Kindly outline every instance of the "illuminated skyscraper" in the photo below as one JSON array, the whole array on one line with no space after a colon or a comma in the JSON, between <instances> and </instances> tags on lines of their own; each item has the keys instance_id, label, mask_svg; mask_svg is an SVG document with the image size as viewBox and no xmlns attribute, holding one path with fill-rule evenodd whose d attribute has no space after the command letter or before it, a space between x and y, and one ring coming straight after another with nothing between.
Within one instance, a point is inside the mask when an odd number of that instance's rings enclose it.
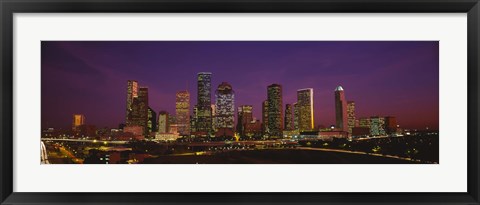
<instances>
[{"instance_id":1,"label":"illuminated skyscraper","mask_svg":"<svg viewBox=\"0 0 480 205\"><path fill-rule=\"evenodd\" d=\"M286 104L285 113L285 124L284 126L285 130L292 130L294 129L293 108L292 104Z\"/></svg>"},{"instance_id":2,"label":"illuminated skyscraper","mask_svg":"<svg viewBox=\"0 0 480 205\"><path fill-rule=\"evenodd\" d=\"M269 130L268 127L268 101L266 100L262 102L262 125L263 123L262 130L264 135L268 135Z\"/></svg>"},{"instance_id":3,"label":"illuminated skyscraper","mask_svg":"<svg viewBox=\"0 0 480 205\"><path fill-rule=\"evenodd\" d=\"M138 97L138 82L133 80L128 80L127 83L127 90L126 109L126 120L125 122L127 126L130 125L130 121L129 117L132 110L133 99L137 97Z\"/></svg>"},{"instance_id":4,"label":"illuminated skyscraper","mask_svg":"<svg viewBox=\"0 0 480 205\"><path fill-rule=\"evenodd\" d=\"M236 129L238 133L240 133L241 136L245 136L245 130L246 130L249 123L252 123L253 119L253 115L252 113L253 107L250 105L243 105L237 108L237 125Z\"/></svg>"},{"instance_id":5,"label":"illuminated skyscraper","mask_svg":"<svg viewBox=\"0 0 480 205\"><path fill-rule=\"evenodd\" d=\"M282 86L278 84L272 84L267 87L268 114L268 122L269 136L275 138L284 136L283 135L283 128L284 124L283 109Z\"/></svg>"},{"instance_id":6,"label":"illuminated skyscraper","mask_svg":"<svg viewBox=\"0 0 480 205\"><path fill-rule=\"evenodd\" d=\"M371 135L376 136L383 135L381 136L386 135L385 128L385 119L386 118L377 116L373 116L371 117L370 118L370 131Z\"/></svg>"},{"instance_id":7,"label":"illuminated skyscraper","mask_svg":"<svg viewBox=\"0 0 480 205\"><path fill-rule=\"evenodd\" d=\"M234 126L234 101L235 95L234 97L234 92L231 85L226 82L222 82L218 87L215 93L216 102L215 103L215 123L216 129L221 128L228 128L233 130Z\"/></svg>"},{"instance_id":8,"label":"illuminated skyscraper","mask_svg":"<svg viewBox=\"0 0 480 205\"><path fill-rule=\"evenodd\" d=\"M196 114L196 131L206 134L210 133L212 130L212 120L211 97L211 73L207 72L200 72L197 76L197 102L196 109L197 107Z\"/></svg>"},{"instance_id":9,"label":"illuminated skyscraper","mask_svg":"<svg viewBox=\"0 0 480 205\"><path fill-rule=\"evenodd\" d=\"M84 125L85 123L85 116L82 114L74 114L73 117L72 126L72 130L75 131L79 131L80 126Z\"/></svg>"},{"instance_id":10,"label":"illuminated skyscraper","mask_svg":"<svg viewBox=\"0 0 480 205\"><path fill-rule=\"evenodd\" d=\"M216 106L215 104L211 104L211 109L212 125L212 129L215 133L217 131L216 120Z\"/></svg>"},{"instance_id":11,"label":"illuminated skyscraper","mask_svg":"<svg viewBox=\"0 0 480 205\"><path fill-rule=\"evenodd\" d=\"M178 130L180 135L190 135L190 96L189 92L185 90L186 91L180 91L176 93L176 119L177 117Z\"/></svg>"},{"instance_id":12,"label":"illuminated skyscraper","mask_svg":"<svg viewBox=\"0 0 480 205\"><path fill-rule=\"evenodd\" d=\"M128 126L139 126L143 127L144 133L144 135L148 135L148 104L148 88L146 87L140 87L138 93L138 97L134 97L132 105L132 110L130 114L129 121L130 121Z\"/></svg>"},{"instance_id":13,"label":"illuminated skyscraper","mask_svg":"<svg viewBox=\"0 0 480 205\"><path fill-rule=\"evenodd\" d=\"M299 112L299 129L301 132L304 131L310 131L314 129L314 118L313 97L313 89L311 88L304 88L306 89L301 89L297 91L297 105Z\"/></svg>"},{"instance_id":14,"label":"illuminated skyscraper","mask_svg":"<svg viewBox=\"0 0 480 205\"><path fill-rule=\"evenodd\" d=\"M160 111L158 115L158 133L168 133L169 131L169 114L165 111Z\"/></svg>"},{"instance_id":15,"label":"illuminated skyscraper","mask_svg":"<svg viewBox=\"0 0 480 205\"><path fill-rule=\"evenodd\" d=\"M344 90L341 86L337 86L335 90L335 103L336 123L336 129L344 131L348 131L347 104L345 97Z\"/></svg>"},{"instance_id":16,"label":"illuminated skyscraper","mask_svg":"<svg viewBox=\"0 0 480 205\"><path fill-rule=\"evenodd\" d=\"M294 103L293 106L294 111L293 114L294 112L294 116L293 120L294 122L293 125L294 123L294 128L295 130L299 130L299 129L300 113L298 103Z\"/></svg>"},{"instance_id":17,"label":"illuminated skyscraper","mask_svg":"<svg viewBox=\"0 0 480 205\"><path fill-rule=\"evenodd\" d=\"M354 128L355 126L356 119L355 116L355 102L353 101L348 101L347 104L347 109L348 127L348 132L351 133L352 133L353 126Z\"/></svg>"},{"instance_id":18,"label":"illuminated skyscraper","mask_svg":"<svg viewBox=\"0 0 480 205\"><path fill-rule=\"evenodd\" d=\"M197 109L198 111L196 104L193 108L193 114L190 120L190 134L192 135L197 134L197 123L198 119L197 114Z\"/></svg>"},{"instance_id":19,"label":"illuminated skyscraper","mask_svg":"<svg viewBox=\"0 0 480 205\"><path fill-rule=\"evenodd\" d=\"M148 108L148 120L147 125L149 132L155 132L157 129L157 119L156 112L152 109L149 107Z\"/></svg>"}]
</instances>

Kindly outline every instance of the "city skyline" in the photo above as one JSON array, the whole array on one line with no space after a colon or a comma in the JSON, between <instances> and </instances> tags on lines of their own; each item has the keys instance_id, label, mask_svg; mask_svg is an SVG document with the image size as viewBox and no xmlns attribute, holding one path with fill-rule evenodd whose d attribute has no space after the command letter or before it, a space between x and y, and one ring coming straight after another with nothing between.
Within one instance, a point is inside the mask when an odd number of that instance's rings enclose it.
<instances>
[{"instance_id":1,"label":"city skyline","mask_svg":"<svg viewBox=\"0 0 480 205\"><path fill-rule=\"evenodd\" d=\"M335 123L334 88L340 85L345 88L345 97L347 101L355 101L356 118L375 116L396 116L398 122L402 128L426 128L438 129L438 42L313 42L152 42L158 46L149 46L151 42L117 42L42 42L42 127L71 127L70 119L72 113L82 113L87 117L87 124L94 124L100 126L116 127L125 120L125 107L129 108L125 103L126 80L136 80L139 87L148 87L149 93L146 97L154 112L166 111L175 114L175 100L177 91L186 90L190 93L190 116L197 101L197 73L203 71L211 73L211 86L210 103L215 102L215 90L223 82L229 82L235 92L235 114L239 105L253 105L253 117L262 121L262 102L267 99L267 86L273 84L281 84L283 102L279 107L282 115L286 104L293 104L297 102L297 90L305 88L313 88L315 126L320 125L329 126ZM140 68L131 75L124 75L136 66L124 67L116 72L114 65L120 63L113 60L128 53L127 48L133 48L131 64L152 60L149 51L162 48L175 53L184 52L181 59L197 55L195 49L209 53L209 58L199 60L198 64L203 66L187 66L182 60L177 63L184 65L184 69L166 69L162 62L150 63L164 69L150 69L151 74L145 73L145 68ZM237 59L233 55L249 49L258 52L265 52L265 64L271 64L272 58L282 62L277 51L272 57L264 48L285 50L296 48L295 51L303 54L311 65L306 67L299 55L288 56L293 52L287 52L288 62L296 59L295 63L276 68L272 65L266 65L250 55L243 55L245 61L223 62L220 57ZM315 53L335 46L331 44L338 44L335 52L350 51L344 58L358 58L356 68L346 68L344 63L325 58L319 62L317 58L313 57ZM239 64L265 68L253 72L246 70L238 75L238 70L229 70ZM360 58L355 55L362 55L362 48L369 48L371 55L379 55L377 61L366 57ZM205 66L207 59L216 63L215 59L231 66ZM84 89L89 87L92 80L98 83L91 91L92 96ZM119 49L108 52L104 51L107 46ZM141 56L140 50L144 50L144 61L137 61ZM54 87L59 80L66 87ZM51 69L56 70L55 75L47 75ZM234 51L227 51L224 44L230 46ZM330 70L336 65L340 65L336 72ZM380 51L387 48L391 49L390 53ZM289 77L282 76L290 73L293 67L293 73ZM70 63L74 68L64 70ZM62 110L62 112L52 112L53 108ZM295 69L295 65L301 66L305 69ZM115 84L123 80L123 85L119 86ZM383 82L384 86L378 86L377 82ZM362 70L362 68L369 65L370 69ZM65 88L74 90L66 93ZM159 76L156 81L150 77ZM324 69L314 70L316 66ZM388 67L383 70L377 67ZM162 60L168 60L159 55ZM195 60L189 60L193 65ZM60 93L51 93L55 90Z\"/></svg>"}]
</instances>

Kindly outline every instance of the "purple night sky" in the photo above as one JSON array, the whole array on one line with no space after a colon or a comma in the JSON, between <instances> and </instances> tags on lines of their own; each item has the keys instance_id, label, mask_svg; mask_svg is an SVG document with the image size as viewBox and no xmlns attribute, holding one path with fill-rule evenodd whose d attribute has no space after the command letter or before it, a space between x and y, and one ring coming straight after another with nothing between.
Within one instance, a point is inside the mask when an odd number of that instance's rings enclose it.
<instances>
[{"instance_id":1,"label":"purple night sky","mask_svg":"<svg viewBox=\"0 0 480 205\"><path fill-rule=\"evenodd\" d=\"M283 104L296 102L296 90L303 88L314 88L315 125L328 126L335 123L334 102L334 88L340 84L345 90L345 99L355 101L357 118L377 115L384 116L397 116L397 123L403 128L425 128L438 129L439 119L439 43L435 41L393 41L389 42L373 41L218 41L153 41L149 42L135 41L100 41L94 42L78 41L50 42L42 42L41 51L41 79L42 127L69 128L72 122L72 114L79 113L86 115L86 123L102 127L115 127L124 122L125 114L127 80L137 80L140 86L149 86L149 105L157 112L163 110L175 114L175 92L188 88L191 95L191 107L196 104L196 76L198 72L212 72L212 102L214 102L214 92L219 84L224 81L231 84L235 92L235 107L246 104L253 105L254 116L261 121L261 104L267 95L267 86L275 82L283 86Z\"/></svg>"}]
</instances>

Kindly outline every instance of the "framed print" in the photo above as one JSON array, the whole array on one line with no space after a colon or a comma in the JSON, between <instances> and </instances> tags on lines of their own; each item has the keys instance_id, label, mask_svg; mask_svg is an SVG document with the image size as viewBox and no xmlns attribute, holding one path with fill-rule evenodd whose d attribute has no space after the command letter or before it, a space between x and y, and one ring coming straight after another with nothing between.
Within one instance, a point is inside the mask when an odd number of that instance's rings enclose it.
<instances>
[{"instance_id":1,"label":"framed print","mask_svg":"<svg viewBox=\"0 0 480 205\"><path fill-rule=\"evenodd\" d=\"M161 1L41 1L2 1L2 61L1 190L1 204L84 204L150 203L161 204L229 203L261 204L280 203L294 204L311 203L390 203L419 204L426 203L479 204L478 151L478 59L479 1L335 1Z\"/></svg>"}]
</instances>

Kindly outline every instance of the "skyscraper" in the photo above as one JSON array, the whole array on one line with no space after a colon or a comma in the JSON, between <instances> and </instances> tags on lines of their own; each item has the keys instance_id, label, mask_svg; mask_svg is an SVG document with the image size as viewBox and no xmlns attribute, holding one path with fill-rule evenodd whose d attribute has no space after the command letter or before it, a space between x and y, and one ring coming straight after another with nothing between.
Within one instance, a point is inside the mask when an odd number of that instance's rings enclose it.
<instances>
[{"instance_id":1,"label":"skyscraper","mask_svg":"<svg viewBox=\"0 0 480 205\"><path fill-rule=\"evenodd\" d=\"M272 84L267 87L268 114L268 125L269 133L270 137L276 138L284 136L283 135L283 128L284 124L283 109L282 86L278 84Z\"/></svg>"},{"instance_id":2,"label":"skyscraper","mask_svg":"<svg viewBox=\"0 0 480 205\"><path fill-rule=\"evenodd\" d=\"M148 130L149 132L153 132L157 131L157 118L156 113L152 108L148 107L148 119L147 124Z\"/></svg>"},{"instance_id":3,"label":"skyscraper","mask_svg":"<svg viewBox=\"0 0 480 205\"><path fill-rule=\"evenodd\" d=\"M207 72L200 72L197 76L197 91L196 120L197 122L195 123L197 127L196 130L197 132L201 132L206 135L211 132L212 128L212 120L211 97L211 73Z\"/></svg>"},{"instance_id":4,"label":"skyscraper","mask_svg":"<svg viewBox=\"0 0 480 205\"><path fill-rule=\"evenodd\" d=\"M190 135L190 96L189 92L185 90L186 91L180 91L176 93L176 115L177 119L178 129L180 135Z\"/></svg>"},{"instance_id":5,"label":"skyscraper","mask_svg":"<svg viewBox=\"0 0 480 205\"><path fill-rule=\"evenodd\" d=\"M297 105L299 112L299 130L302 131L310 131L314 129L314 118L313 97L313 89L311 88L304 88L306 89L301 89L297 91Z\"/></svg>"},{"instance_id":6,"label":"skyscraper","mask_svg":"<svg viewBox=\"0 0 480 205\"><path fill-rule=\"evenodd\" d=\"M335 103L336 123L336 128L339 130L344 131L348 131L347 104L345 97L344 90L341 86L337 86L335 90Z\"/></svg>"},{"instance_id":7,"label":"skyscraper","mask_svg":"<svg viewBox=\"0 0 480 205\"><path fill-rule=\"evenodd\" d=\"M169 131L169 116L168 112L164 111L160 111L158 115L158 132L161 133L168 133Z\"/></svg>"},{"instance_id":8,"label":"skyscraper","mask_svg":"<svg viewBox=\"0 0 480 205\"><path fill-rule=\"evenodd\" d=\"M385 119L386 118L377 116L374 116L370 117L370 132L372 136L377 136L382 135L382 136L386 134L385 129Z\"/></svg>"},{"instance_id":9,"label":"skyscraper","mask_svg":"<svg viewBox=\"0 0 480 205\"><path fill-rule=\"evenodd\" d=\"M222 82L218 87L215 93L215 99L216 97L215 106L215 123L216 129L221 128L227 128L233 130L234 126L234 100L235 96L231 85L226 82Z\"/></svg>"},{"instance_id":10,"label":"skyscraper","mask_svg":"<svg viewBox=\"0 0 480 205\"><path fill-rule=\"evenodd\" d=\"M137 97L138 97L138 82L133 80L128 80L127 83L127 90L126 109L126 117L125 122L127 126L130 125L130 114L132 110L133 99Z\"/></svg>"},{"instance_id":11,"label":"skyscraper","mask_svg":"<svg viewBox=\"0 0 480 205\"><path fill-rule=\"evenodd\" d=\"M215 104L211 104L211 113L212 123L212 127L211 129L215 132L217 131L216 120L216 106Z\"/></svg>"},{"instance_id":12,"label":"skyscraper","mask_svg":"<svg viewBox=\"0 0 480 205\"><path fill-rule=\"evenodd\" d=\"M262 122L263 126L262 127L263 135L268 135L269 130L268 127L268 100L266 100L262 102Z\"/></svg>"},{"instance_id":13,"label":"skyscraper","mask_svg":"<svg viewBox=\"0 0 480 205\"><path fill-rule=\"evenodd\" d=\"M72 130L75 131L79 131L79 127L85 124L85 116L82 114L74 114L73 117L72 126Z\"/></svg>"},{"instance_id":14,"label":"skyscraper","mask_svg":"<svg viewBox=\"0 0 480 205\"><path fill-rule=\"evenodd\" d=\"M294 129L293 114L293 108L292 104L286 104L285 111L285 124L284 126L285 130L292 130Z\"/></svg>"},{"instance_id":15,"label":"skyscraper","mask_svg":"<svg viewBox=\"0 0 480 205\"><path fill-rule=\"evenodd\" d=\"M293 123L294 121L293 125L294 123L294 128L295 130L299 130L299 126L300 116L299 106L297 102L293 104L294 114Z\"/></svg>"},{"instance_id":16,"label":"skyscraper","mask_svg":"<svg viewBox=\"0 0 480 205\"><path fill-rule=\"evenodd\" d=\"M237 108L237 125L236 129L238 133L240 133L241 136L245 136L245 131L247 128L248 124L252 122L253 120L253 112L252 114L253 107L250 105L243 105Z\"/></svg>"},{"instance_id":17,"label":"skyscraper","mask_svg":"<svg viewBox=\"0 0 480 205\"><path fill-rule=\"evenodd\" d=\"M197 133L197 123L198 119L197 112L198 109L196 105L194 106L193 107L193 114L190 120L190 135L196 135Z\"/></svg>"},{"instance_id":18,"label":"skyscraper","mask_svg":"<svg viewBox=\"0 0 480 205\"><path fill-rule=\"evenodd\" d=\"M351 133L352 133L353 126L354 128L355 126L356 119L355 116L355 102L353 101L348 101L347 104L347 109L348 127L348 132Z\"/></svg>"},{"instance_id":19,"label":"skyscraper","mask_svg":"<svg viewBox=\"0 0 480 205\"><path fill-rule=\"evenodd\" d=\"M140 126L142 127L144 131L144 135L147 135L149 130L148 129L148 88L146 87L140 87L138 92L138 96L133 99L132 107L132 111L130 113L130 121L128 126Z\"/></svg>"}]
</instances>

